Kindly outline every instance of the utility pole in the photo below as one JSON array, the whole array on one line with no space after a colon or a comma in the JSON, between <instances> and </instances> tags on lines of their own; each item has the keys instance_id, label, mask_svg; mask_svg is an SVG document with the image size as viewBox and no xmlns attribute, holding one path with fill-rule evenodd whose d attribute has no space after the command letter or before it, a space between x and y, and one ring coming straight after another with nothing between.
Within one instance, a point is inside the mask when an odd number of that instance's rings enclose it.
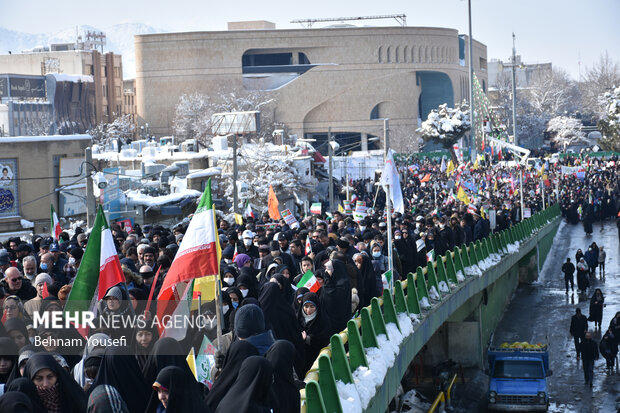
<instances>
[{"instance_id":1,"label":"utility pole","mask_svg":"<svg viewBox=\"0 0 620 413\"><path fill-rule=\"evenodd\" d=\"M333 156L334 152L332 144L332 139L331 126L328 129L328 143L329 165L329 207L331 212L333 211L334 203L333 180Z\"/></svg>"},{"instance_id":2,"label":"utility pole","mask_svg":"<svg viewBox=\"0 0 620 413\"><path fill-rule=\"evenodd\" d=\"M392 276L390 284L390 291L392 291L393 279L394 276L393 271L393 237L392 232L391 209L391 202L390 195L393 188L388 184L386 195L386 219L387 223L388 243L388 257L389 271L391 271ZM384 119L384 164L389 156L389 119Z\"/></svg>"},{"instance_id":3,"label":"utility pole","mask_svg":"<svg viewBox=\"0 0 620 413\"><path fill-rule=\"evenodd\" d=\"M86 182L86 196L87 218L87 225L90 229L93 226L95 217L96 207L96 202L93 190L92 169L92 151L90 146L85 149Z\"/></svg>"},{"instance_id":4,"label":"utility pole","mask_svg":"<svg viewBox=\"0 0 620 413\"><path fill-rule=\"evenodd\" d=\"M233 140L233 212L236 213L238 212L238 190L237 183L238 177L237 154L237 134L232 134Z\"/></svg>"},{"instance_id":5,"label":"utility pole","mask_svg":"<svg viewBox=\"0 0 620 413\"><path fill-rule=\"evenodd\" d=\"M474 103L473 80L473 76L474 72L473 67L473 50L472 29L471 6L471 0L468 0L468 12L469 34L469 94L470 116L471 122L470 137L470 156L472 149L473 149L474 158L477 152L476 141L476 125L474 113L475 112Z\"/></svg>"},{"instance_id":6,"label":"utility pole","mask_svg":"<svg viewBox=\"0 0 620 413\"><path fill-rule=\"evenodd\" d=\"M517 137L516 128L516 56L515 39L515 35L516 34L512 33L513 40L512 59L512 110L513 132L513 136L514 144L518 146L519 145Z\"/></svg>"}]
</instances>

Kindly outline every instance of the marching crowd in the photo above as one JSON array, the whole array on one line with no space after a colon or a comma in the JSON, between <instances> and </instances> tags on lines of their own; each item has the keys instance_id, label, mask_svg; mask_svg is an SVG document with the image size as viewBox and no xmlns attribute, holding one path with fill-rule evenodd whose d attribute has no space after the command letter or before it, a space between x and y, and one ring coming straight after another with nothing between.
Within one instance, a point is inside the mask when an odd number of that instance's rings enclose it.
<instances>
[{"instance_id":1,"label":"marching crowd","mask_svg":"<svg viewBox=\"0 0 620 413\"><path fill-rule=\"evenodd\" d=\"M300 409L299 392L305 375L332 334L345 329L348 320L383 291L382 275L389 268L388 227L384 214L385 194L366 179L352 182L356 199L368 206L363 216L355 218L342 212L302 217L293 225L264 216L255 219L246 217L241 224L218 219L221 260L221 307L218 311L212 301L195 311L211 315L222 313L218 323L189 329L182 340L164 336L154 323L132 328L97 328L86 333L66 323L62 328L35 327L35 316L63 309L90 237L79 228L73 233L62 232L57 239L37 235L28 241L11 237L0 253L0 294L4 308L0 333L0 412L294 412ZM524 171L514 166L490 165L481 160L447 172L439 162L409 161L400 165L405 213L392 212L394 279L402 278L434 257L505 228L522 219L521 196L528 216L558 201L568 222L582 222L587 233L593 220L614 219L619 210L618 163L605 161L568 159L554 164L546 162ZM187 226L136 225L130 233L113 223L112 232L126 281L107 289L98 305L97 316L156 314L156 300L149 301L149 295L156 297L185 235ZM206 336L216 347L208 385L197 381L185 358L192 348L196 353ZM585 291L593 262L595 269L605 251L599 247L595 258L587 257L594 243L582 257L589 267L579 269L582 256L577 258L578 288ZM562 173L562 166L583 167L583 173ZM608 336L618 337L619 316ZM47 339L62 339L71 345L60 345ZM519 177L522 172L525 178L521 195ZM580 271L585 271L586 283L580 281ZM603 300L594 292L595 306Z\"/></svg>"}]
</instances>

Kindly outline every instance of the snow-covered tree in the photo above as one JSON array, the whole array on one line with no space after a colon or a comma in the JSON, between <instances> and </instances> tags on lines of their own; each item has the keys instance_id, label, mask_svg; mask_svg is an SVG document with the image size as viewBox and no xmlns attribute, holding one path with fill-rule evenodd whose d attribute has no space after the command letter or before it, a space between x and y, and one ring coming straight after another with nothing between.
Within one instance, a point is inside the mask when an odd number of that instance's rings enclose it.
<instances>
[{"instance_id":1,"label":"snow-covered tree","mask_svg":"<svg viewBox=\"0 0 620 413\"><path fill-rule=\"evenodd\" d=\"M533 113L547 117L553 117L565 113L573 113L577 108L576 101L577 103L579 95L577 85L570 78L568 74L565 70L558 68L552 70L535 72L527 89L524 97L530 105Z\"/></svg>"},{"instance_id":2,"label":"snow-covered tree","mask_svg":"<svg viewBox=\"0 0 620 413\"><path fill-rule=\"evenodd\" d=\"M616 87L610 91L603 94L601 98L601 102L605 110L604 115L598 122L598 126L603 135L602 139L599 141L599 145L606 150L612 150L616 151L620 150L620 87Z\"/></svg>"},{"instance_id":3,"label":"snow-covered tree","mask_svg":"<svg viewBox=\"0 0 620 413\"><path fill-rule=\"evenodd\" d=\"M131 115L124 115L116 118L113 122L109 123L102 122L86 132L91 135L93 139L93 143L105 144L112 140L120 139L123 141L130 139L135 135L135 126L131 119Z\"/></svg>"},{"instance_id":4,"label":"snow-covered tree","mask_svg":"<svg viewBox=\"0 0 620 413\"><path fill-rule=\"evenodd\" d=\"M468 132L471 128L470 114L469 107L464 101L461 105L455 108L450 108L445 104L440 105L437 109L433 109L429 114L427 118L417 130L423 140L428 141L433 141L441 145L450 152L453 162L457 162L456 154L454 152L453 145Z\"/></svg>"},{"instance_id":5,"label":"snow-covered tree","mask_svg":"<svg viewBox=\"0 0 620 413\"><path fill-rule=\"evenodd\" d=\"M45 136L50 134L50 131L53 125L53 118L50 112L43 112L38 114L38 116L32 116L25 122L24 126L25 132L22 132L27 136Z\"/></svg>"},{"instance_id":6,"label":"snow-covered tree","mask_svg":"<svg viewBox=\"0 0 620 413\"><path fill-rule=\"evenodd\" d=\"M604 106L600 100L600 96L609 91L620 84L620 64L612 59L607 51L599 57L599 61L590 68L587 68L583 80L580 84L582 99L582 112L591 115L595 121L601 119L605 114L605 110Z\"/></svg>"},{"instance_id":7,"label":"snow-covered tree","mask_svg":"<svg viewBox=\"0 0 620 413\"><path fill-rule=\"evenodd\" d=\"M258 144L247 144L240 147L238 154L238 183L245 184L239 196L239 208L243 209L248 201L250 202L254 210L265 211L267 207L269 185L273 186L275 192L280 200L292 197L294 191L315 187L318 182L311 182L306 179L304 184L293 164L295 154L283 146L277 146L270 143L266 143L261 139ZM224 196L232 206L233 194L232 173L224 174L224 183L221 187L225 188ZM232 162L228 161L229 167Z\"/></svg>"},{"instance_id":8,"label":"snow-covered tree","mask_svg":"<svg viewBox=\"0 0 620 413\"><path fill-rule=\"evenodd\" d=\"M204 145L209 147L213 135L212 128L212 115L216 113L231 112L260 111L260 131L257 135L258 138L264 138L270 141L274 126L275 98L269 92L259 91L248 91L242 90L221 92L214 96L209 96L196 92L181 96L175 110L175 117L173 121L173 128L180 142L186 139L196 139Z\"/></svg>"},{"instance_id":9,"label":"snow-covered tree","mask_svg":"<svg viewBox=\"0 0 620 413\"><path fill-rule=\"evenodd\" d=\"M567 146L581 142L588 142L583 131L583 127L582 122L578 119L562 116L557 116L548 121L547 131L552 135L551 140L556 144L561 146L564 151Z\"/></svg>"}]
</instances>

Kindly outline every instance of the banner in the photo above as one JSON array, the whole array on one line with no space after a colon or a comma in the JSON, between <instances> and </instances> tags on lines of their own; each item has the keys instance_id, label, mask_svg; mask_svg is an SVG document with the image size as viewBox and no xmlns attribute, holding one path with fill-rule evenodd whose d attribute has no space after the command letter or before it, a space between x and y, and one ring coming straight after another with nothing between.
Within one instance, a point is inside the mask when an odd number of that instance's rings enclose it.
<instances>
[{"instance_id":1,"label":"banner","mask_svg":"<svg viewBox=\"0 0 620 413\"><path fill-rule=\"evenodd\" d=\"M293 229L299 226L299 224L297 220L290 210L291 209L286 209L282 211L281 210L281 215L284 220L289 227L293 228Z\"/></svg>"}]
</instances>

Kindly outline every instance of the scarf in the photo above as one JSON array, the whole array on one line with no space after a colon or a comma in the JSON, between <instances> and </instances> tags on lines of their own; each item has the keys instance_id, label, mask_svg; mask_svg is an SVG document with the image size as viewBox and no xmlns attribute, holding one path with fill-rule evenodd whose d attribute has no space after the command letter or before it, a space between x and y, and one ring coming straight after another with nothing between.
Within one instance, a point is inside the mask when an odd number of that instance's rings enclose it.
<instances>
[{"instance_id":1,"label":"scarf","mask_svg":"<svg viewBox=\"0 0 620 413\"><path fill-rule=\"evenodd\" d=\"M60 396L59 389L59 384L57 383L50 387L42 388L44 387L37 387L37 392L45 407L48 413L62 413Z\"/></svg>"}]
</instances>

